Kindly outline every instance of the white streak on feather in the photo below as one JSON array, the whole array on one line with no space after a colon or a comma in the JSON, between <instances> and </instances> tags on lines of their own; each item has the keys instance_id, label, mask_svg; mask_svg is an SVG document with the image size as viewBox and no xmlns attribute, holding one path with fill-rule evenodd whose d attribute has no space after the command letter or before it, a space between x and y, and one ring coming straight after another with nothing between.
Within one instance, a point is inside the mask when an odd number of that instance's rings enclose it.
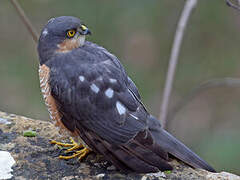
<instances>
[{"instance_id":1,"label":"white streak on feather","mask_svg":"<svg viewBox=\"0 0 240 180\"><path fill-rule=\"evenodd\" d=\"M93 92L98 93L99 91L99 87L94 84L93 83L90 87Z\"/></svg>"},{"instance_id":2,"label":"white streak on feather","mask_svg":"<svg viewBox=\"0 0 240 180\"><path fill-rule=\"evenodd\" d=\"M83 76L79 76L79 79L82 83L85 79L85 77Z\"/></svg>"},{"instance_id":3,"label":"white streak on feather","mask_svg":"<svg viewBox=\"0 0 240 180\"><path fill-rule=\"evenodd\" d=\"M119 114L122 115L126 113L126 109L122 103L118 101L116 103L116 107Z\"/></svg>"},{"instance_id":4,"label":"white streak on feather","mask_svg":"<svg viewBox=\"0 0 240 180\"><path fill-rule=\"evenodd\" d=\"M105 94L108 98L112 98L114 93L113 89L109 88L105 91Z\"/></svg>"},{"instance_id":5,"label":"white streak on feather","mask_svg":"<svg viewBox=\"0 0 240 180\"><path fill-rule=\"evenodd\" d=\"M115 79L111 78L109 79L110 83L116 83L118 81Z\"/></svg>"},{"instance_id":6,"label":"white streak on feather","mask_svg":"<svg viewBox=\"0 0 240 180\"><path fill-rule=\"evenodd\" d=\"M137 120L140 118L137 117L132 114L130 114L130 116Z\"/></svg>"}]
</instances>

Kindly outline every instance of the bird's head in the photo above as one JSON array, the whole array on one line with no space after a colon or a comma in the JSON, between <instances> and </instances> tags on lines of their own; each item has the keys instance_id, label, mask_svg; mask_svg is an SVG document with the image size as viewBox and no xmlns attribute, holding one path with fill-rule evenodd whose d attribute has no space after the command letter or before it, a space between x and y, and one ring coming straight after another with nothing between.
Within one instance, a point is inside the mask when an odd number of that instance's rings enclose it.
<instances>
[{"instance_id":1,"label":"bird's head","mask_svg":"<svg viewBox=\"0 0 240 180\"><path fill-rule=\"evenodd\" d=\"M60 16L62 17L58 17L50 19L43 29L40 36L38 44L38 51L40 59L40 63L51 57L53 54L58 53L67 53L71 51L76 48L78 48L84 45L86 35L92 34L91 33L89 29L88 29L86 25L81 22L81 20L75 17L69 16Z\"/></svg>"}]
</instances>

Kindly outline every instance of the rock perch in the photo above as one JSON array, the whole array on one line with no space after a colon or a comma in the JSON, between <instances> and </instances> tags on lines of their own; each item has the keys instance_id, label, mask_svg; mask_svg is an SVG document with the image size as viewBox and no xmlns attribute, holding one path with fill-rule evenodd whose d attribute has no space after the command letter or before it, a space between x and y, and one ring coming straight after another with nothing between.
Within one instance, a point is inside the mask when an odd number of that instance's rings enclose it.
<instances>
[{"instance_id":1,"label":"rock perch","mask_svg":"<svg viewBox=\"0 0 240 180\"><path fill-rule=\"evenodd\" d=\"M94 154L90 154L83 162L80 162L76 159L66 161L58 159L58 156L63 153L64 149L60 149L56 146L50 144L48 139L53 139L59 141L68 142L70 138L61 136L53 125L49 122L38 120L36 120L3 112L0 112L0 179L42 179L40 180L49 179L55 179L72 180L79 179L83 180L92 179L125 179L129 180L134 179L138 180L163 179L196 179L221 180L219 179L228 180L240 180L239 176L225 172L217 173L211 173L203 170L193 169L180 162L174 160L170 162L174 167L173 171L155 173L153 174L121 174L120 172L116 171L114 167L100 157Z\"/></svg>"}]
</instances>

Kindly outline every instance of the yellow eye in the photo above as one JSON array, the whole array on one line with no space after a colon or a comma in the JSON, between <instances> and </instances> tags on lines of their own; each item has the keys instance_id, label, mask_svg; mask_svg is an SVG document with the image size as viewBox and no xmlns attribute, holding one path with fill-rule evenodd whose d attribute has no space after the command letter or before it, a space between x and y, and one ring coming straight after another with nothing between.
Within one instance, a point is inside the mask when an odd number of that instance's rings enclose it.
<instances>
[{"instance_id":1,"label":"yellow eye","mask_svg":"<svg viewBox=\"0 0 240 180\"><path fill-rule=\"evenodd\" d=\"M75 37L73 36L76 34L76 30L72 29L73 30L68 30L67 35L69 38Z\"/></svg>"},{"instance_id":2,"label":"yellow eye","mask_svg":"<svg viewBox=\"0 0 240 180\"><path fill-rule=\"evenodd\" d=\"M84 31L88 29L87 28L85 25L81 25L81 29Z\"/></svg>"}]
</instances>

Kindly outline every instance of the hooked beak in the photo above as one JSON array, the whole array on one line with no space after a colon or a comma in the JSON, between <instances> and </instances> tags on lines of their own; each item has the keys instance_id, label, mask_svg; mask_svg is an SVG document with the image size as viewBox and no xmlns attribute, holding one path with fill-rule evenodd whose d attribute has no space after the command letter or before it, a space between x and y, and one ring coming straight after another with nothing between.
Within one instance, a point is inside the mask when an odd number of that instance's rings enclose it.
<instances>
[{"instance_id":1,"label":"hooked beak","mask_svg":"<svg viewBox=\"0 0 240 180\"><path fill-rule=\"evenodd\" d=\"M83 30L81 28L79 32L81 35L91 35L91 31L87 28Z\"/></svg>"},{"instance_id":2,"label":"hooked beak","mask_svg":"<svg viewBox=\"0 0 240 180\"><path fill-rule=\"evenodd\" d=\"M91 35L91 31L88 29L87 28L84 32L84 35Z\"/></svg>"}]
</instances>

